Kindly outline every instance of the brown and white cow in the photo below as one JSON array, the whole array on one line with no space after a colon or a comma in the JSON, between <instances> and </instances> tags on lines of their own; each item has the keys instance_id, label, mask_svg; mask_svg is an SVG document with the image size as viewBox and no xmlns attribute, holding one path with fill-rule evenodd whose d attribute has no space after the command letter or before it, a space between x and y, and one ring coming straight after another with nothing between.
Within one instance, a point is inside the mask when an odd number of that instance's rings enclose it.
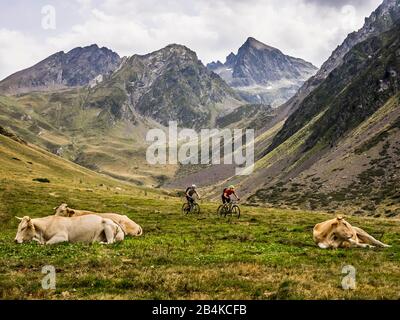
<instances>
[{"instance_id":1,"label":"brown and white cow","mask_svg":"<svg viewBox=\"0 0 400 320\"><path fill-rule=\"evenodd\" d=\"M354 247L371 248L376 246L379 247L391 247L383 243L373 237L363 230L348 223L342 216L338 216L338 217L315 225L313 232L313 238L315 243L322 249L333 248L347 248Z\"/></svg>"},{"instance_id":2,"label":"brown and white cow","mask_svg":"<svg viewBox=\"0 0 400 320\"><path fill-rule=\"evenodd\" d=\"M83 215L94 214L104 218L110 219L121 227L124 232L126 236L141 236L143 233L142 227L133 221L125 215L122 215L114 213L98 213L90 211L84 210L80 210L69 208L67 204L63 203L58 207L54 208L56 217L57 216L70 217L85 216Z\"/></svg>"},{"instance_id":3,"label":"brown and white cow","mask_svg":"<svg viewBox=\"0 0 400 320\"><path fill-rule=\"evenodd\" d=\"M21 218L15 217L20 220L15 240L16 243L20 244L24 242L36 241L42 244L54 244L64 242L81 242L90 243L97 242L111 244L124 239L124 233L119 225L115 223L111 220L94 215L87 215L85 216L68 218L59 216L51 216L33 219L27 216Z\"/></svg>"}]
</instances>

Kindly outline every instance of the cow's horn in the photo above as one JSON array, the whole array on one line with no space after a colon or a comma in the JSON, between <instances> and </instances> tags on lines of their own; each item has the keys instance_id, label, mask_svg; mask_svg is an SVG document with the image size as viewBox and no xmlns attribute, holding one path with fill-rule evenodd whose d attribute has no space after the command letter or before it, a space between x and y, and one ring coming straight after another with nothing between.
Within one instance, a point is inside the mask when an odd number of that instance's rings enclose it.
<instances>
[{"instance_id":1,"label":"cow's horn","mask_svg":"<svg viewBox=\"0 0 400 320\"><path fill-rule=\"evenodd\" d=\"M24 219L16 216L15 217L15 218L21 221L22 220Z\"/></svg>"}]
</instances>

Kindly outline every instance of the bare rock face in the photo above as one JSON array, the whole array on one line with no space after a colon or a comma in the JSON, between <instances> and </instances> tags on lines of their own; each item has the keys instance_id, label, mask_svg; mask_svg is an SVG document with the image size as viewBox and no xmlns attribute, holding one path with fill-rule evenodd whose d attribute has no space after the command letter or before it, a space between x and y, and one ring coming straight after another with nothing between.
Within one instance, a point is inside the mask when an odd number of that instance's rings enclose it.
<instances>
[{"instance_id":1,"label":"bare rock face","mask_svg":"<svg viewBox=\"0 0 400 320\"><path fill-rule=\"evenodd\" d=\"M0 94L5 94L10 95L35 91L46 91L71 87L75 87L87 85L92 81L100 76L102 77L109 76L119 65L121 60L118 54L106 48L100 48L96 45L92 45L84 48L79 47L72 50L67 53L59 52L49 57L30 68L18 72L8 77L0 82Z\"/></svg>"},{"instance_id":2,"label":"bare rock face","mask_svg":"<svg viewBox=\"0 0 400 320\"><path fill-rule=\"evenodd\" d=\"M204 125L213 124L217 114L222 114L231 111L244 103L226 83L217 75L206 68L198 58L195 52L182 45L172 44L157 51L144 55L134 55L127 59L119 69L114 73L112 77L94 88L94 95L98 97L105 97L95 102L96 106L103 106L113 100L112 114L119 110L124 106L133 112L152 119L166 126L169 121L177 121L179 125L187 127L198 128Z\"/></svg>"},{"instance_id":3,"label":"bare rock face","mask_svg":"<svg viewBox=\"0 0 400 320\"><path fill-rule=\"evenodd\" d=\"M231 56L228 60L228 66L232 67L233 71L232 85L237 86L247 86L257 84L267 85L271 82L284 79L305 80L313 74L318 69L311 64L301 59L295 58L285 55L279 50L262 43L253 38L248 38L244 45L240 48L236 56Z\"/></svg>"},{"instance_id":4,"label":"bare rock face","mask_svg":"<svg viewBox=\"0 0 400 320\"><path fill-rule=\"evenodd\" d=\"M269 103L276 106L288 100L307 79L316 73L317 68L310 63L298 58L295 58L284 54L279 50L269 46L251 37L249 37L243 45L239 49L237 54L232 53L228 55L224 64L219 61L208 64L208 68L221 76L230 85L237 90L242 97L248 101L254 103Z\"/></svg>"}]
</instances>

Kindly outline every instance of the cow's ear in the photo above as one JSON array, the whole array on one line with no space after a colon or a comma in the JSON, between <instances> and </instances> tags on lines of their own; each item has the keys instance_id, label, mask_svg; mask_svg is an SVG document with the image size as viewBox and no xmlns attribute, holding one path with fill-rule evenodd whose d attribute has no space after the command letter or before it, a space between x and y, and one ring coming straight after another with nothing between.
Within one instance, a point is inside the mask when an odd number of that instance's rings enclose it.
<instances>
[{"instance_id":1,"label":"cow's ear","mask_svg":"<svg viewBox=\"0 0 400 320\"><path fill-rule=\"evenodd\" d=\"M25 218L28 226L29 227L34 229L34 227L33 220L29 217L24 217L24 220Z\"/></svg>"},{"instance_id":2,"label":"cow's ear","mask_svg":"<svg viewBox=\"0 0 400 320\"><path fill-rule=\"evenodd\" d=\"M67 208L67 212L68 216L71 216L75 214L75 211L72 209Z\"/></svg>"}]
</instances>

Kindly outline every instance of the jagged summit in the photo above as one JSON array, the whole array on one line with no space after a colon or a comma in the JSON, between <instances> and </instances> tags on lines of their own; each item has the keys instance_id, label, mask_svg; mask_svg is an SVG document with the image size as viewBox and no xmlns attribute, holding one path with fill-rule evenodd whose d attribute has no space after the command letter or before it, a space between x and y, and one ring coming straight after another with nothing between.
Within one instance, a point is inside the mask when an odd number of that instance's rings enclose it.
<instances>
[{"instance_id":1,"label":"jagged summit","mask_svg":"<svg viewBox=\"0 0 400 320\"><path fill-rule=\"evenodd\" d=\"M284 102L296 93L297 89L310 77L315 74L317 68L310 63L303 60L286 55L278 49L265 44L253 37L249 37L239 49L236 55L232 52L228 55L224 64L218 61L208 64L208 68L221 76L228 84L237 89L242 98L252 103L266 103L274 105L278 105Z\"/></svg>"},{"instance_id":2,"label":"jagged summit","mask_svg":"<svg viewBox=\"0 0 400 320\"><path fill-rule=\"evenodd\" d=\"M143 116L150 117L164 125L168 125L168 121L175 120L182 126L195 127L210 123L215 107L230 110L239 105L244 103L221 78L206 68L198 58L196 53L184 45L170 44L163 48L145 55L134 55L130 57L109 81L105 81L98 90L105 90L112 92L118 92L117 88L125 88L124 100L127 96L130 107ZM103 100L95 104L106 105ZM120 108L124 103L119 103Z\"/></svg>"},{"instance_id":3,"label":"jagged summit","mask_svg":"<svg viewBox=\"0 0 400 320\"><path fill-rule=\"evenodd\" d=\"M258 40L252 37L248 37L246 41L243 45L243 47L251 47L258 50L266 50L277 51L282 52L278 49L265 44Z\"/></svg>"}]
</instances>

